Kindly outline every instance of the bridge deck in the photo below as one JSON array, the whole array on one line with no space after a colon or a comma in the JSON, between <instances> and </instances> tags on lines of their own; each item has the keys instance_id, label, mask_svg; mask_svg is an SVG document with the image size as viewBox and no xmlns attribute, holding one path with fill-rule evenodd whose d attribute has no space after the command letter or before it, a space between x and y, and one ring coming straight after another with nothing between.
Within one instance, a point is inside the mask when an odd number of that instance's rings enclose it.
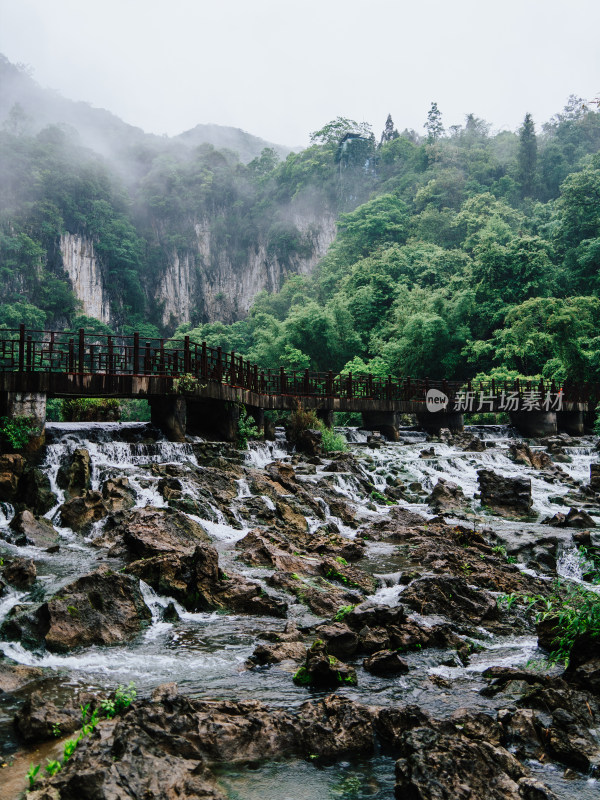
<instances>
[{"instance_id":1,"label":"bridge deck","mask_svg":"<svg viewBox=\"0 0 600 800\"><path fill-rule=\"evenodd\" d=\"M26 329L22 324L19 329L0 331L0 392L42 393L53 397L118 397L149 398L181 394L189 398L236 402L265 409L292 410L300 402L303 406L338 411L419 413L429 410L428 395L442 393L448 399L443 409L449 413L584 410L600 399L600 386L589 383L559 386L543 381L538 384L514 382L473 385L469 382L418 380L407 377L381 377L370 375L335 375L333 371L317 373L308 371L265 370L235 354L191 342L187 336L181 343L163 340L143 341L137 333L129 337L86 335L82 328L77 334Z\"/></svg>"}]
</instances>

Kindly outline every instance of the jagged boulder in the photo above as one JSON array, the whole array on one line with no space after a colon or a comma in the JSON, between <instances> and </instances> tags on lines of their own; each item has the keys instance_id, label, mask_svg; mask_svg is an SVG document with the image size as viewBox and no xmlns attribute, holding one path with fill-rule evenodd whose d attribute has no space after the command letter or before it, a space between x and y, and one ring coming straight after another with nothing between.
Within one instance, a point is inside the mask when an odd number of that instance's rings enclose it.
<instances>
[{"instance_id":1,"label":"jagged boulder","mask_svg":"<svg viewBox=\"0 0 600 800\"><path fill-rule=\"evenodd\" d=\"M67 652L77 647L118 644L131 638L148 625L151 619L151 613L143 599L138 579L103 568L84 576L65 586L53 598L31 610L22 611L9 617L2 626L1 632L7 639L19 639L25 646L34 647L45 645L47 649L56 652Z\"/></svg>"},{"instance_id":2,"label":"jagged boulder","mask_svg":"<svg viewBox=\"0 0 600 800\"><path fill-rule=\"evenodd\" d=\"M60 467L57 474L57 484L64 490L66 499L80 497L90 488L91 482L91 461L89 451L84 448L78 448L73 453L67 463Z\"/></svg>"},{"instance_id":3,"label":"jagged boulder","mask_svg":"<svg viewBox=\"0 0 600 800\"><path fill-rule=\"evenodd\" d=\"M305 659L307 651L306 646L300 642L283 642L276 644L258 644L248 660L247 666L251 667L268 665L288 660L299 662Z\"/></svg>"},{"instance_id":4,"label":"jagged boulder","mask_svg":"<svg viewBox=\"0 0 600 800\"><path fill-rule=\"evenodd\" d=\"M456 432L452 435L451 444L461 450L467 452L481 452L485 451L486 447L482 439L475 434L469 431L463 431L459 432Z\"/></svg>"},{"instance_id":5,"label":"jagged boulder","mask_svg":"<svg viewBox=\"0 0 600 800\"><path fill-rule=\"evenodd\" d=\"M60 709L40 691L34 691L25 701L16 713L14 721L17 732L24 741L29 743L50 740L59 736L69 735L81 726L81 712L79 708L75 709L72 705Z\"/></svg>"},{"instance_id":6,"label":"jagged boulder","mask_svg":"<svg viewBox=\"0 0 600 800\"><path fill-rule=\"evenodd\" d=\"M437 513L462 509L468 504L461 487L454 482L439 478L427 500L428 505Z\"/></svg>"},{"instance_id":7,"label":"jagged boulder","mask_svg":"<svg viewBox=\"0 0 600 800\"><path fill-rule=\"evenodd\" d=\"M317 639L307 653L305 663L294 675L294 682L299 685L310 686L316 688L335 688L346 685L356 685L357 679L355 670L328 653L327 647L323 641Z\"/></svg>"},{"instance_id":8,"label":"jagged boulder","mask_svg":"<svg viewBox=\"0 0 600 800\"><path fill-rule=\"evenodd\" d=\"M127 555L132 559L149 558L160 555L191 555L199 543L207 543L211 540L200 524L192 520L184 514L174 509L160 509L150 506L146 506L116 515L112 524L107 524L107 530L97 544L111 546L111 555Z\"/></svg>"},{"instance_id":9,"label":"jagged boulder","mask_svg":"<svg viewBox=\"0 0 600 800\"><path fill-rule=\"evenodd\" d=\"M87 491L81 496L77 496L67 501L60 507L61 521L64 526L70 527L74 531L81 532L88 528L94 523L104 518L108 514L108 510L104 502L102 495L99 491Z\"/></svg>"},{"instance_id":10,"label":"jagged boulder","mask_svg":"<svg viewBox=\"0 0 600 800\"><path fill-rule=\"evenodd\" d=\"M509 454L512 460L519 464L532 467L539 470L549 468L552 464L552 460L548 453L540 450L532 450L526 442L520 441L509 445Z\"/></svg>"},{"instance_id":11,"label":"jagged boulder","mask_svg":"<svg viewBox=\"0 0 600 800\"><path fill-rule=\"evenodd\" d=\"M34 583L37 573L35 565L32 558L17 557L6 564L2 570L2 578L8 583L20 590L26 590Z\"/></svg>"},{"instance_id":12,"label":"jagged boulder","mask_svg":"<svg viewBox=\"0 0 600 800\"><path fill-rule=\"evenodd\" d=\"M392 676L406 673L410 670L407 663L395 650L386 649L377 651L371 656L363 661L363 665L366 671L379 676Z\"/></svg>"},{"instance_id":13,"label":"jagged boulder","mask_svg":"<svg viewBox=\"0 0 600 800\"><path fill-rule=\"evenodd\" d=\"M58 502L56 495L52 492L50 482L48 476L39 469L26 464L18 482L18 491L15 499L18 506L22 508L24 506L28 508L37 516L42 516L53 508Z\"/></svg>"},{"instance_id":14,"label":"jagged boulder","mask_svg":"<svg viewBox=\"0 0 600 800\"><path fill-rule=\"evenodd\" d=\"M120 477L118 478L110 478L105 481L102 487L102 496L105 506L109 512L113 513L130 509L135 505L136 499L135 493L126 477Z\"/></svg>"},{"instance_id":15,"label":"jagged boulder","mask_svg":"<svg viewBox=\"0 0 600 800\"><path fill-rule=\"evenodd\" d=\"M600 494L600 463L591 463L590 466L590 488L595 492Z\"/></svg>"},{"instance_id":16,"label":"jagged boulder","mask_svg":"<svg viewBox=\"0 0 600 800\"><path fill-rule=\"evenodd\" d=\"M568 515L558 512L552 517L549 517L543 520L541 524L546 524L553 527L567 527L585 529L596 527L596 524L592 517L584 510L574 508L570 508Z\"/></svg>"},{"instance_id":17,"label":"jagged boulder","mask_svg":"<svg viewBox=\"0 0 600 800\"><path fill-rule=\"evenodd\" d=\"M359 642L357 633L348 626L342 622L335 622L318 626L316 629L317 637L325 642L329 653L341 659L351 658L357 651Z\"/></svg>"},{"instance_id":18,"label":"jagged boulder","mask_svg":"<svg viewBox=\"0 0 600 800\"><path fill-rule=\"evenodd\" d=\"M4 454L0 456L0 501L14 503L17 497L20 477L21 477L25 468L26 462L23 456L18 454Z\"/></svg>"},{"instance_id":19,"label":"jagged boulder","mask_svg":"<svg viewBox=\"0 0 600 800\"><path fill-rule=\"evenodd\" d=\"M531 495L531 480L524 477L510 477L502 476L490 470L482 469L477 472L480 491L481 503L499 515L510 517L521 517L530 515L533 503Z\"/></svg>"},{"instance_id":20,"label":"jagged boulder","mask_svg":"<svg viewBox=\"0 0 600 800\"><path fill-rule=\"evenodd\" d=\"M47 520L43 518L36 518L31 511L26 509L16 513L8 526L13 533L11 540L19 546L28 545L33 545L42 548L47 548L55 546L58 540L58 534L51 523Z\"/></svg>"}]
</instances>

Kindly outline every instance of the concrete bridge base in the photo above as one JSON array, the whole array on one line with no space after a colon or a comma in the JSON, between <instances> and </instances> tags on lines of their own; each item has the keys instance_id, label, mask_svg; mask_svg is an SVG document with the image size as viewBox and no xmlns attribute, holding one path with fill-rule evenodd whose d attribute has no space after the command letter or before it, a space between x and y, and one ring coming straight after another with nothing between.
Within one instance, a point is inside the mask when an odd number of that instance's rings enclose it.
<instances>
[{"instance_id":1,"label":"concrete bridge base","mask_svg":"<svg viewBox=\"0 0 600 800\"><path fill-rule=\"evenodd\" d=\"M170 441L179 442L185 441L187 422L187 407L185 398L178 396L166 396L164 397L154 397L149 400L151 411L151 422L163 432Z\"/></svg>"},{"instance_id":2,"label":"concrete bridge base","mask_svg":"<svg viewBox=\"0 0 600 800\"><path fill-rule=\"evenodd\" d=\"M5 416L11 419L18 417L28 417L31 421L32 429L29 441L24 450L34 452L44 444L45 440L46 406L46 394L38 392L7 392L0 394L0 417Z\"/></svg>"},{"instance_id":3,"label":"concrete bridge base","mask_svg":"<svg viewBox=\"0 0 600 800\"><path fill-rule=\"evenodd\" d=\"M531 411L526 412L510 412L510 423L518 430L520 434L526 437L538 438L557 434L557 412Z\"/></svg>"},{"instance_id":4,"label":"concrete bridge base","mask_svg":"<svg viewBox=\"0 0 600 800\"><path fill-rule=\"evenodd\" d=\"M187 399L187 430L189 434L205 437L210 440L232 442L237 442L238 436L238 423L240 411L240 407L237 403L226 402L210 399ZM264 414L261 422L264 429ZM252 407L248 408L252 416Z\"/></svg>"},{"instance_id":5,"label":"concrete bridge base","mask_svg":"<svg viewBox=\"0 0 600 800\"><path fill-rule=\"evenodd\" d=\"M464 414L457 412L432 412L428 413L417 414L417 423L419 428L430 434L439 435L440 431L445 428L453 432L462 432L464 429Z\"/></svg>"},{"instance_id":6,"label":"concrete bridge base","mask_svg":"<svg viewBox=\"0 0 600 800\"><path fill-rule=\"evenodd\" d=\"M399 414L395 412L368 411L362 413L363 427L367 430L378 431L388 439L392 441L399 441Z\"/></svg>"},{"instance_id":7,"label":"concrete bridge base","mask_svg":"<svg viewBox=\"0 0 600 800\"><path fill-rule=\"evenodd\" d=\"M577 410L564 410L556 413L557 427L558 431L567 433L574 436L584 435L585 431L585 425L584 412Z\"/></svg>"}]
</instances>

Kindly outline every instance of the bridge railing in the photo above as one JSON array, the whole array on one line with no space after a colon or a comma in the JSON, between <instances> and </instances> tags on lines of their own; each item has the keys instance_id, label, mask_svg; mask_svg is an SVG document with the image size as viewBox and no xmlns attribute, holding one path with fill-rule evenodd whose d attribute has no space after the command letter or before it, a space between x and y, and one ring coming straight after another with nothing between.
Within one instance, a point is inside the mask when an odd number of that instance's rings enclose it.
<instances>
[{"instance_id":1,"label":"bridge railing","mask_svg":"<svg viewBox=\"0 0 600 800\"><path fill-rule=\"evenodd\" d=\"M428 390L433 389L443 392L453 404L459 396L470 395L481 402L486 398L537 393L541 397L561 393L565 401L586 402L600 400L600 386L591 383L557 386L551 382L532 383L515 381L478 383L398 377L348 374L343 376L331 372L287 371L283 368L264 370L235 353L192 342L187 336L179 341L143 338L138 332L128 336L86 334L83 328L73 332L29 330L23 324L17 329L0 330L0 371L62 373L81 376L94 374L168 377L177 378L190 374L200 381L214 381L264 394L289 395L300 397L335 398L371 398L379 400L424 402Z\"/></svg>"}]
</instances>

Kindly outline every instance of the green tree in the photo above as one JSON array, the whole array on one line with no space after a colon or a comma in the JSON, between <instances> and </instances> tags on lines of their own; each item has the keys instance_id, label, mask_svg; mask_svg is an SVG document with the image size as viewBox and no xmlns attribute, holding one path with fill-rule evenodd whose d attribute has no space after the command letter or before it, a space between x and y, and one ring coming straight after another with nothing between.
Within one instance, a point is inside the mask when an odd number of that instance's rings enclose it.
<instances>
[{"instance_id":1,"label":"green tree","mask_svg":"<svg viewBox=\"0 0 600 800\"><path fill-rule=\"evenodd\" d=\"M441 138L445 131L442 120L442 115L436 102L432 102L430 109L427 115L427 120L424 126L427 132L427 137L430 142L434 142Z\"/></svg>"},{"instance_id":2,"label":"green tree","mask_svg":"<svg viewBox=\"0 0 600 800\"><path fill-rule=\"evenodd\" d=\"M526 113L523 124L519 131L518 172L522 195L524 197L533 197L535 188L537 157L537 139L535 131L535 125L531 113Z\"/></svg>"}]
</instances>

